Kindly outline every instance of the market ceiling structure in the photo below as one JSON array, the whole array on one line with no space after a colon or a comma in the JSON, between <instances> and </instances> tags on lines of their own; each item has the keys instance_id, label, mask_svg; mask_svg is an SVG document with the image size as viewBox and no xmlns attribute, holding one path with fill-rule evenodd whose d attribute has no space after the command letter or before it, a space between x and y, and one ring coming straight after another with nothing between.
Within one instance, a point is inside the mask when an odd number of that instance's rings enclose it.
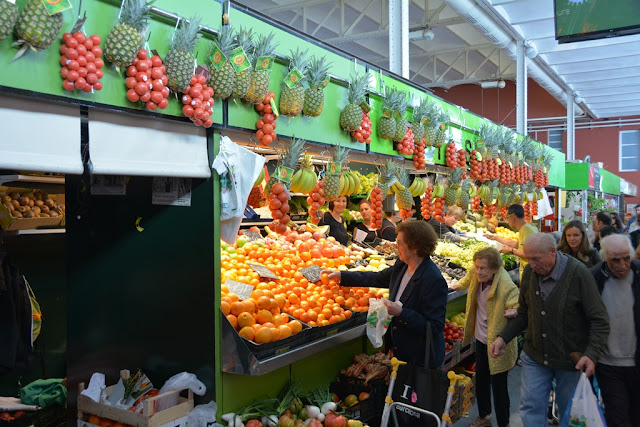
<instances>
[{"instance_id":1,"label":"market ceiling structure","mask_svg":"<svg viewBox=\"0 0 640 427\"><path fill-rule=\"evenodd\" d=\"M583 112L595 118L608 118L640 115L640 35L635 35L589 41L560 44L555 40L554 0L409 0L410 53L410 80L426 88L442 87L447 88L460 84L504 80L516 80L516 41L524 40L531 56L537 51L537 57L528 60L528 75L566 106L567 94L574 94L578 101L577 114ZM388 4L389 0L241 0L241 4L265 14L272 18L326 42L384 69L389 69L389 21Z\"/></svg>"}]
</instances>

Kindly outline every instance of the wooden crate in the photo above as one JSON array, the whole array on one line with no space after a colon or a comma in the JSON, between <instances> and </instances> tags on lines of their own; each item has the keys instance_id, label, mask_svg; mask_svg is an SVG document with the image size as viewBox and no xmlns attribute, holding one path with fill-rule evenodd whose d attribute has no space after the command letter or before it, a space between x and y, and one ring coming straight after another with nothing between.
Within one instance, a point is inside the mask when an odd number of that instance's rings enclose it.
<instances>
[{"instance_id":1,"label":"wooden crate","mask_svg":"<svg viewBox=\"0 0 640 427\"><path fill-rule=\"evenodd\" d=\"M158 427L185 416L194 409L193 392L189 389L187 398L179 396L177 405L162 411L156 412L154 406L155 401L164 397L180 394L182 392L177 390L161 394L143 401L143 409L142 413L138 413L123 409L110 406L95 402L91 399L79 393L78 396L78 425L90 425L87 421L89 415L94 415L132 426L141 427ZM107 395L111 392L115 386L106 387ZM79 392L84 391L84 383L79 384Z\"/></svg>"}]
</instances>

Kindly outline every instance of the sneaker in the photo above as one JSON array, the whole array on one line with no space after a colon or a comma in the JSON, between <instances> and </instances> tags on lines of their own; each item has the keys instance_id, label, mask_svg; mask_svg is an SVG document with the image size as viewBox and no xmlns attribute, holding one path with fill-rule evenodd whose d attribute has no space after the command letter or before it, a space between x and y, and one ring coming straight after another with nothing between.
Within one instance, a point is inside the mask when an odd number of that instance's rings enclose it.
<instances>
[{"instance_id":1,"label":"sneaker","mask_svg":"<svg viewBox=\"0 0 640 427\"><path fill-rule=\"evenodd\" d=\"M474 420L470 425L470 427L491 427L492 425L491 416L489 415L485 417L479 417Z\"/></svg>"}]
</instances>

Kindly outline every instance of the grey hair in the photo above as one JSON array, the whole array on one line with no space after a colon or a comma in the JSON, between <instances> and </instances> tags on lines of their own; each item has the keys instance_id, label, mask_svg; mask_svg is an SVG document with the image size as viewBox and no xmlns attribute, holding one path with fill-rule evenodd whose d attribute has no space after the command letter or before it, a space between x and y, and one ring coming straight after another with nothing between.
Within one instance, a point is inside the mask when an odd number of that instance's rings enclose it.
<instances>
[{"instance_id":1,"label":"grey hair","mask_svg":"<svg viewBox=\"0 0 640 427\"><path fill-rule=\"evenodd\" d=\"M635 251L630 240L628 236L620 234L610 234L603 238L600 243L601 247L600 254L601 258L606 261L607 257L607 247L612 244L619 243L623 244L626 243L629 249L629 253L632 260L635 256Z\"/></svg>"},{"instance_id":2,"label":"grey hair","mask_svg":"<svg viewBox=\"0 0 640 427\"><path fill-rule=\"evenodd\" d=\"M526 238L528 239L524 242L524 246L537 245L541 251L550 251L556 248L556 241L554 237L551 233L536 233Z\"/></svg>"}]
</instances>

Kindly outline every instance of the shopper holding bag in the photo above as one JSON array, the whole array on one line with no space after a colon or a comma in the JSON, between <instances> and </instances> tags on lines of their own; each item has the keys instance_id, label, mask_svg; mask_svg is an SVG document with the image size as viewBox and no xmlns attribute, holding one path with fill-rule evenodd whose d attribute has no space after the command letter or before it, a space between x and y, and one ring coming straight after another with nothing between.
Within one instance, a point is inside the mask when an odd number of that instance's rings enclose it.
<instances>
[{"instance_id":1,"label":"shopper holding bag","mask_svg":"<svg viewBox=\"0 0 640 427\"><path fill-rule=\"evenodd\" d=\"M494 248L489 247L476 252L473 257L474 265L460 281L451 285L453 289L469 289L466 307L467 318L462 346L468 345L475 336L476 344L476 393L479 417L471 423L472 427L491 426L491 389L492 391L498 427L506 427L509 423L509 414L510 402L507 383L508 373L517 361L517 340L512 340L507 346L503 355L497 358L489 358L488 345L496 339L497 335L507 324L507 319L517 316L519 292L508 273L502 266L503 262L500 253Z\"/></svg>"},{"instance_id":2,"label":"shopper holding bag","mask_svg":"<svg viewBox=\"0 0 640 427\"><path fill-rule=\"evenodd\" d=\"M403 361L420 366L424 365L427 327L429 321L432 339L431 354L428 360L431 368L439 367L444 359L444 336L443 331L448 290L447 285L438 268L430 258L437 244L437 237L432 227L422 220L398 223L397 230L398 259L393 267L377 272L329 272L329 278L338 281L344 286L372 286L389 288L390 299L385 301L388 311L393 317L386 335L388 348L393 349L394 356Z\"/></svg>"}]
</instances>

